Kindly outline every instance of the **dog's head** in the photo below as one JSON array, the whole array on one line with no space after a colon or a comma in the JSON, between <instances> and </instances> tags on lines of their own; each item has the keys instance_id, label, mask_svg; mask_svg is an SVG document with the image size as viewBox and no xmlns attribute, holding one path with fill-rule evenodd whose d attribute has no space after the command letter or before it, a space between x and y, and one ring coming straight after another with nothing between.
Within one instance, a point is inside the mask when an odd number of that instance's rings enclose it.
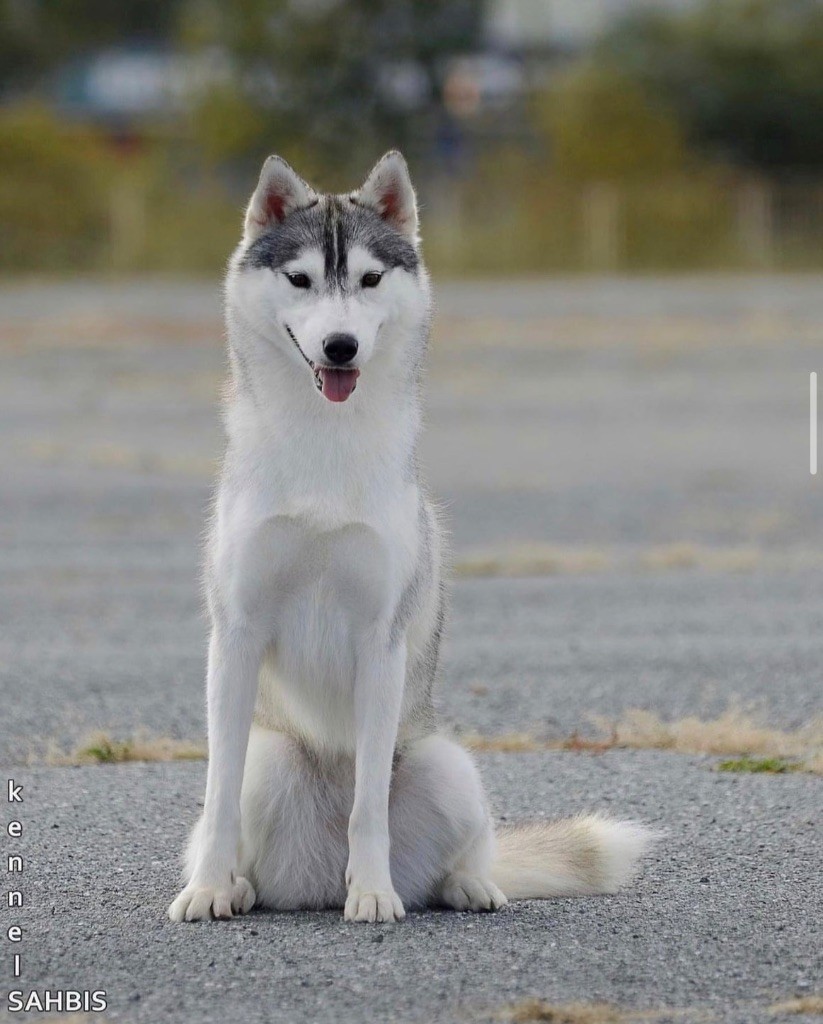
<instances>
[{"instance_id":1,"label":"dog's head","mask_svg":"<svg viewBox=\"0 0 823 1024\"><path fill-rule=\"evenodd\" d=\"M231 265L228 293L233 306L272 349L270 354L291 359L306 375L306 382L332 403L349 400L361 373L366 374L368 364L398 364L411 355L401 350L408 336L418 334L428 314L428 287L419 252L417 206L407 166L400 152L387 152L357 191L343 195L320 195L280 157L267 158L246 212L244 236Z\"/></svg>"}]
</instances>

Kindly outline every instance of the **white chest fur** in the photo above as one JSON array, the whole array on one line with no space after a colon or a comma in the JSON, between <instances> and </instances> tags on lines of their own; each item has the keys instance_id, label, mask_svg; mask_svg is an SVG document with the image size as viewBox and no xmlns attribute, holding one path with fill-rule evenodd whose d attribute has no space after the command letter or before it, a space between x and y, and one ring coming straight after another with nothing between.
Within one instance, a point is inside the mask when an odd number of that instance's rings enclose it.
<instances>
[{"instance_id":1,"label":"white chest fur","mask_svg":"<svg viewBox=\"0 0 823 1024\"><path fill-rule=\"evenodd\" d=\"M355 737L353 683L358 653L377 631L387 630L419 556L419 491L416 483L397 479L351 480L340 488L339 500L329 493L334 481L329 475L298 475L286 489L278 478L283 469L274 464L265 478L278 483L263 488L250 482L246 491L222 493L213 556L216 583L229 619L252 623L266 649L259 685L256 715L263 725L311 738L313 744L338 751L353 749Z\"/></svg>"},{"instance_id":2,"label":"white chest fur","mask_svg":"<svg viewBox=\"0 0 823 1024\"><path fill-rule=\"evenodd\" d=\"M421 495L414 473L414 456L420 425L419 393L411 368L391 346L369 363L351 400L337 407L316 393L305 364L280 359L270 363L250 344L259 339L243 334L247 361L256 358L254 376L232 396L225 414L230 442L219 493L211 556L213 584L228 618L252 624L265 651L257 699L257 718L269 727L303 735L328 748L352 750L355 736L353 685L359 651L376 639L376 631L388 629L421 554Z\"/></svg>"}]
</instances>

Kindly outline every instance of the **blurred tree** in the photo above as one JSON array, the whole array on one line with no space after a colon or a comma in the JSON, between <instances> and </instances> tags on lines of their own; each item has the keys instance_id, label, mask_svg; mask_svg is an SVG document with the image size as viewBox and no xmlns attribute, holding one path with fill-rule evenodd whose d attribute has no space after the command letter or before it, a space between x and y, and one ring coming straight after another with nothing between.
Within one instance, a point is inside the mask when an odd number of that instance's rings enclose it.
<instances>
[{"instance_id":1,"label":"blurred tree","mask_svg":"<svg viewBox=\"0 0 823 1024\"><path fill-rule=\"evenodd\" d=\"M555 82L552 89L539 95L536 100L536 122L546 136L552 155L552 169L559 179L571 181L626 181L682 172L687 160L681 129L676 118L659 103L652 103L638 84L625 74L607 66L584 63L576 66Z\"/></svg>"},{"instance_id":2,"label":"blurred tree","mask_svg":"<svg viewBox=\"0 0 823 1024\"><path fill-rule=\"evenodd\" d=\"M0 88L29 86L58 64L100 47L144 42L161 43L171 40L175 36L182 0L116 0L0 0Z\"/></svg>"},{"instance_id":3,"label":"blurred tree","mask_svg":"<svg viewBox=\"0 0 823 1024\"><path fill-rule=\"evenodd\" d=\"M818 169L823 168L823 6L819 0L706 0L696 12L676 14L648 13L623 22L602 40L595 58L610 63L642 84L650 96L662 96L676 108L692 138L731 160L776 173L789 169Z\"/></svg>"},{"instance_id":4,"label":"blurred tree","mask_svg":"<svg viewBox=\"0 0 823 1024\"><path fill-rule=\"evenodd\" d=\"M115 172L113 160L100 140L81 127L70 133L50 111L37 107L23 106L0 111L0 238L0 270L17 272L30 269L50 270L68 267L85 268L94 265L107 241L109 226L108 196Z\"/></svg>"},{"instance_id":5,"label":"blurred tree","mask_svg":"<svg viewBox=\"0 0 823 1024\"><path fill-rule=\"evenodd\" d=\"M354 166L362 172L364 158L371 159L381 147L407 145L414 128L436 114L439 104L439 66L444 57L477 47L481 28L482 0L234 0L188 0L183 17L183 39L194 49L220 47L232 57L233 80L205 91L195 123L199 135L213 155L261 157L273 149L298 162L306 174L321 168L327 180L329 172L343 186ZM237 130L225 133L218 127L229 118Z\"/></svg>"}]
</instances>

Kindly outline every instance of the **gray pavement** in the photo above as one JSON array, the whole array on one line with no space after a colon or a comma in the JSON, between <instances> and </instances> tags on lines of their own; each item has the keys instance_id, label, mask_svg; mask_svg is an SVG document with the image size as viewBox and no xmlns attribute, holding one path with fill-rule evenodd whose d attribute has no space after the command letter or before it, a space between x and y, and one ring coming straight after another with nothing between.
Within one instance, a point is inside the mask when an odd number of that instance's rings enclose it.
<instances>
[{"instance_id":1,"label":"gray pavement","mask_svg":"<svg viewBox=\"0 0 823 1024\"><path fill-rule=\"evenodd\" d=\"M175 928L164 921L182 840L203 793L203 764L53 768L20 766L52 738L70 748L96 727L124 737L139 728L184 739L202 739L204 629L198 589L199 538L221 436L215 402L223 367L217 289L197 283L0 285L0 639L1 761L25 783L24 986L106 987L113 1021L491 1021L528 995L561 1003L609 1001L630 1009L670 1008L686 1020L766 1021L770 1004L823 989L814 927L822 906L819 776L731 776L714 771L714 760L635 751L482 756L496 811L514 818L600 808L644 818L669 831L636 886L613 898L518 904L495 918L424 913L390 930L351 929L334 914L266 915L215 927ZM522 566L536 544L558 553L557 573L522 579L458 579L439 688L448 727L489 734L525 729L552 738L591 728L590 717L646 707L663 717L719 714L735 697L781 728L800 727L821 711L823 644L822 484L808 475L807 372L820 369L823 291L815 277L453 284L440 289L424 461L450 518L456 562L517 551Z\"/></svg>"},{"instance_id":2,"label":"gray pavement","mask_svg":"<svg viewBox=\"0 0 823 1024\"><path fill-rule=\"evenodd\" d=\"M684 1021L718 1020L731 1024L770 1020L768 1005L812 992L820 970L814 907L820 907L819 780L808 776L735 776L712 772L703 760L645 752L597 756L565 754L484 756L481 763L495 808L512 817L568 814L587 806L641 817L669 830L635 885L615 897L512 904L499 915L413 914L401 925L379 928L345 926L339 913L275 914L258 912L232 923L174 926L162 916L174 887L179 846L203 796L204 768L199 764L24 770L23 851L27 858L24 958L26 986L106 989L111 1019L150 1024L160 1021L255 1022L492 1021L502 1011L533 995L560 1004L584 1000L632 1008L686 1010Z\"/></svg>"},{"instance_id":3,"label":"gray pavement","mask_svg":"<svg viewBox=\"0 0 823 1024\"><path fill-rule=\"evenodd\" d=\"M766 722L797 729L821 711L821 666L823 662L823 598L820 575L811 572L730 574L673 571L648 575L596 574L515 580L467 580L456 583L442 665L439 702L444 719L453 727L488 734L523 730L554 738L592 730L591 714L617 718L628 709L647 708L666 718L695 714L714 718L735 701L761 709ZM95 729L123 735L139 728L179 738L200 738L204 724L203 688L205 629L192 565L188 575L152 564L141 570L44 581L39 574L3 584L0 653L6 673L2 751L6 760L19 761L53 739L69 749Z\"/></svg>"}]
</instances>

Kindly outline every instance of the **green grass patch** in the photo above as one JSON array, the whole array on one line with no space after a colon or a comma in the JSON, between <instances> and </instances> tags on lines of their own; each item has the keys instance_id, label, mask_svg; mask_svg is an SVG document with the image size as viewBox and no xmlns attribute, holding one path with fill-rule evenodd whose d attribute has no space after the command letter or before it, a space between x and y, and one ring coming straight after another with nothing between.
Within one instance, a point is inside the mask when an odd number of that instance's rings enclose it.
<instances>
[{"instance_id":1,"label":"green grass patch","mask_svg":"<svg viewBox=\"0 0 823 1024\"><path fill-rule=\"evenodd\" d=\"M737 773L759 773L782 774L801 770L801 765L794 761L779 757L744 757L729 759L720 762L717 766L718 771Z\"/></svg>"},{"instance_id":2,"label":"green grass patch","mask_svg":"<svg viewBox=\"0 0 823 1024\"><path fill-rule=\"evenodd\" d=\"M142 762L203 760L206 756L206 748L190 741L159 736L152 736L142 732L130 738L119 740L104 732L94 734L68 753L53 749L47 759L47 763L58 765L100 765Z\"/></svg>"}]
</instances>

